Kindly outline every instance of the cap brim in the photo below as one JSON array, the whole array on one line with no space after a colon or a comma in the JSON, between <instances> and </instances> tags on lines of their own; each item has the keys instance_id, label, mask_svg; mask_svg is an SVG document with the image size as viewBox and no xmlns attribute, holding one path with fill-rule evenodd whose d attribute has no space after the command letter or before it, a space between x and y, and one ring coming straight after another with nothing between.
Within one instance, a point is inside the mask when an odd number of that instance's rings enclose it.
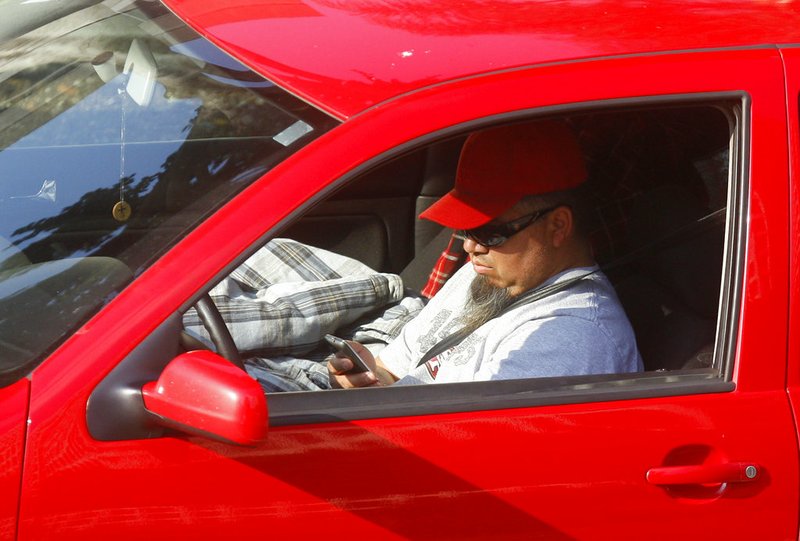
<instances>
[{"instance_id":1,"label":"cap brim","mask_svg":"<svg viewBox=\"0 0 800 541\"><path fill-rule=\"evenodd\" d=\"M471 229L485 224L501 215L515 204L518 198L484 198L479 202L467 201L457 195L454 190L443 196L430 207L420 214L420 218L430 220L453 229Z\"/></svg>"}]
</instances>

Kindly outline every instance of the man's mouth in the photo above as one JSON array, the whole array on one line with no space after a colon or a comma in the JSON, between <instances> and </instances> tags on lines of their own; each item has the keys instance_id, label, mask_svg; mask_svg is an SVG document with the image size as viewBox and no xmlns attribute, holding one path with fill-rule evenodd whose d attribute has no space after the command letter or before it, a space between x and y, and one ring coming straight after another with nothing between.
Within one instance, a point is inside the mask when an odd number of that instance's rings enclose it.
<instances>
[{"instance_id":1,"label":"man's mouth","mask_svg":"<svg viewBox=\"0 0 800 541\"><path fill-rule=\"evenodd\" d=\"M478 260L472 259L471 261L474 269L476 273L480 274L484 274L490 271L491 267Z\"/></svg>"}]
</instances>

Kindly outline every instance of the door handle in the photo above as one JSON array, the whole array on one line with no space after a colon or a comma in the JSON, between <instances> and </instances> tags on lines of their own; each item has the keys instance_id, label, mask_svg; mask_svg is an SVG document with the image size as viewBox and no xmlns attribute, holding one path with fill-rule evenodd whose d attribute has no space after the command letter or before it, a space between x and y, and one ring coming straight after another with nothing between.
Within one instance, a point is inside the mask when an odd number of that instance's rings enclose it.
<instances>
[{"instance_id":1,"label":"door handle","mask_svg":"<svg viewBox=\"0 0 800 541\"><path fill-rule=\"evenodd\" d=\"M652 468L646 473L646 478L649 483L656 485L691 485L718 484L734 482L749 482L757 479L760 472L758 465L747 462L722 463L697 465L669 466Z\"/></svg>"}]
</instances>

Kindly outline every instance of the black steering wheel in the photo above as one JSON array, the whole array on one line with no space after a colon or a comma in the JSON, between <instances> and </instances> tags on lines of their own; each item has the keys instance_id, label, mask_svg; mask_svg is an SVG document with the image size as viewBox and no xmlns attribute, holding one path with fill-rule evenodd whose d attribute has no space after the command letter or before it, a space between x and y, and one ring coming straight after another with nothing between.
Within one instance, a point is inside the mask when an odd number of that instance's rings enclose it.
<instances>
[{"instance_id":1,"label":"black steering wheel","mask_svg":"<svg viewBox=\"0 0 800 541\"><path fill-rule=\"evenodd\" d=\"M244 371L244 366L240 354L231 334L224 321L217 307L212 300L209 294L205 293L200 297L195 305L199 318L208 332L219 354Z\"/></svg>"}]
</instances>

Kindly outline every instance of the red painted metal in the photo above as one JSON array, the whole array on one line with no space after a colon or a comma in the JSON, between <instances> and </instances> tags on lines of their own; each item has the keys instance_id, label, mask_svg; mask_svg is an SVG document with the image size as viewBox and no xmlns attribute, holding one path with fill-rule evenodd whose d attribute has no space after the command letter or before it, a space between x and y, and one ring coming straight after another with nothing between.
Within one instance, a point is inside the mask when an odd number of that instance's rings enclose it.
<instances>
[{"instance_id":1,"label":"red painted metal","mask_svg":"<svg viewBox=\"0 0 800 541\"><path fill-rule=\"evenodd\" d=\"M293 0L277 2L253 2L249 0L168 0L164 1L197 30L263 74L307 100L341 118L351 117L367 108L423 87L449 80L532 65L599 57L701 49L736 48L800 42L799 13L797 2L727 1L671 1L632 3L614 0L529 2L499 1L385 2L381 0Z\"/></svg>"},{"instance_id":2,"label":"red painted metal","mask_svg":"<svg viewBox=\"0 0 800 541\"><path fill-rule=\"evenodd\" d=\"M790 229L787 248L790 259L789 263L790 283L790 306L788 326L792 329L797 329L800 324L800 109L797 104L800 99L800 50L792 49L785 49L780 52L784 61L786 73L788 137L790 151L790 180L787 191L790 220ZM800 389L800 335L795 332L789 334L788 355L787 382L796 410L800 405L797 400Z\"/></svg>"},{"instance_id":3,"label":"red painted metal","mask_svg":"<svg viewBox=\"0 0 800 541\"><path fill-rule=\"evenodd\" d=\"M29 395L29 381L24 378L14 384L0 390L0 458L0 523L0 539L13 539L16 534L22 472L24 443Z\"/></svg>"},{"instance_id":4,"label":"red painted metal","mask_svg":"<svg viewBox=\"0 0 800 541\"><path fill-rule=\"evenodd\" d=\"M378 539L672 539L692 535L705 539L797 539L798 477L797 411L800 356L798 337L800 257L798 103L800 56L795 49L782 50L787 79L779 53L763 44L800 42L796 2L659 2L442 2L422 6L372 1L288 1L277 4L239 0L169 0L170 6L228 51L310 101L348 121L290 158L202 224L44 362L28 380L0 390L0 444L4 459L0 474L0 537L13 538L21 489L19 539L235 539L348 537ZM746 92L752 105L748 126L749 226L733 393L712 394L275 428L255 447L241 448L195 436L176 435L148 440L100 442L89 437L85 420L88 395L125 355L254 242L338 178L376 156L431 134L517 111L548 112L560 106L606 106L613 100L723 92ZM754 481L709 487L653 486L646 473L680 466L693 474L706 466L751 462L760 468ZM710 49L702 53L642 54L687 49ZM145 400L153 406L157 386L150 385ZM31 423L25 439L28 393Z\"/></svg>"},{"instance_id":5,"label":"red painted metal","mask_svg":"<svg viewBox=\"0 0 800 541\"><path fill-rule=\"evenodd\" d=\"M691 531L704 537L789 539L797 536L798 480L797 441L785 393L788 273L787 160L785 101L780 56L772 49L624 58L539 67L427 88L360 115L317 140L252 186L187 237L38 368L33 378L20 539L181 537L257 539L268 535L313 538L337 532L376 539L631 538L673 538ZM150 440L94 442L85 429L85 406L90 392L127 352L259 237L334 180L374 156L434 132L508 112L567 105L600 107L615 99L698 94L708 92L747 92L752 102L750 158L751 216L734 393L662 398L276 428L255 448L243 449L197 437L176 436ZM754 460L765 472L755 483L730 484L722 492L689 492L646 484L647 470L673 465L676 455L686 465ZM760 519L744 523L730 518L744 515Z\"/></svg>"},{"instance_id":6,"label":"red painted metal","mask_svg":"<svg viewBox=\"0 0 800 541\"><path fill-rule=\"evenodd\" d=\"M796 425L800 416L800 335L797 331L800 325L800 106L800 49L785 49L780 51L784 62L786 82L786 102L790 156L789 164L790 176L787 193L790 219L789 238L787 249L789 256L789 296L790 302L788 324L789 332L787 362L787 387Z\"/></svg>"},{"instance_id":7,"label":"red painted metal","mask_svg":"<svg viewBox=\"0 0 800 541\"><path fill-rule=\"evenodd\" d=\"M169 363L157 381L145 384L142 389L145 408L162 419L165 425L193 433L199 433L227 441L250 446L265 438L267 427L267 406L264 393L259 384L239 368L213 352L202 350L182 354Z\"/></svg>"}]
</instances>

